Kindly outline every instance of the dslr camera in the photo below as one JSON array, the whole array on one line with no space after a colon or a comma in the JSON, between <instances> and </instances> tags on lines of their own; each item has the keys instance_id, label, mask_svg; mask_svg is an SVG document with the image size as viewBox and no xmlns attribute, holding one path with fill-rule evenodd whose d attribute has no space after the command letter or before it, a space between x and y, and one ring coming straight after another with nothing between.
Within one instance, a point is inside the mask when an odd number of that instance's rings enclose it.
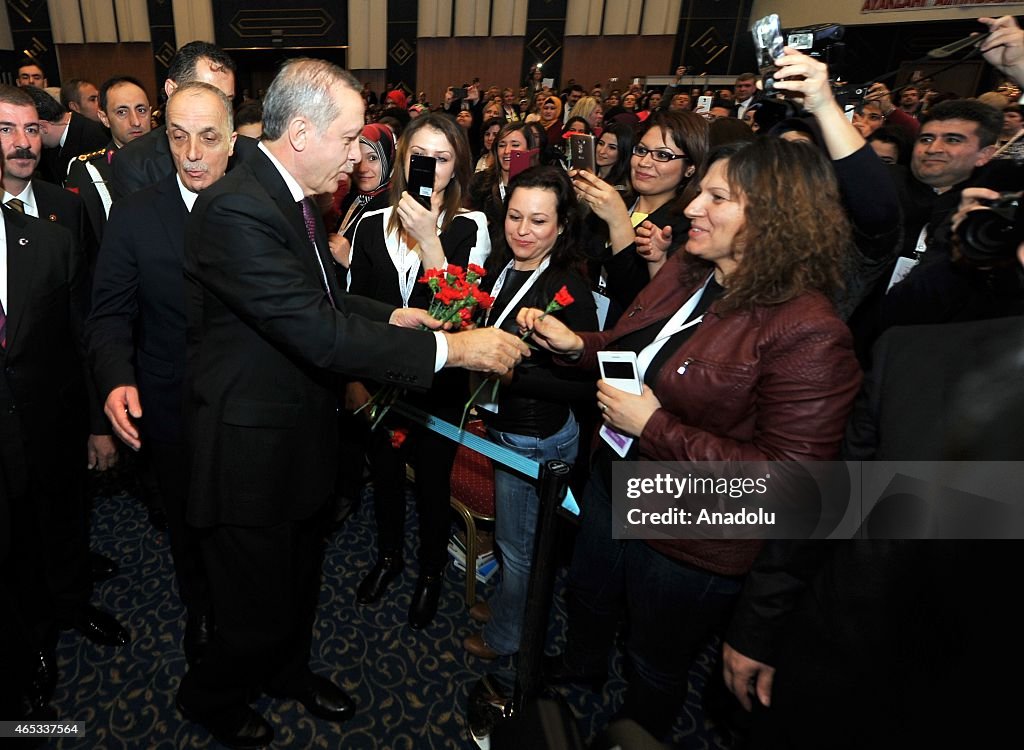
<instances>
[{"instance_id":1,"label":"dslr camera","mask_svg":"<svg viewBox=\"0 0 1024 750\"><path fill-rule=\"evenodd\" d=\"M1000 198L993 201L986 207L968 212L957 228L960 252L964 259L976 265L998 264L1012 259L1018 247L1024 240L1024 230L1021 207L1023 192L1002 192Z\"/></svg>"}]
</instances>

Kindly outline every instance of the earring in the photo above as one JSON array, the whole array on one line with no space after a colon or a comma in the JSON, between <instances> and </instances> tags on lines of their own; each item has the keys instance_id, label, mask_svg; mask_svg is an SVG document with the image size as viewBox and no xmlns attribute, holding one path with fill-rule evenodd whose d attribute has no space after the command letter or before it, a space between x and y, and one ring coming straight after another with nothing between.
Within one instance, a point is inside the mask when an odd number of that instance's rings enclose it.
<instances>
[{"instance_id":1,"label":"earring","mask_svg":"<svg viewBox=\"0 0 1024 750\"><path fill-rule=\"evenodd\" d=\"M693 176L695 172L695 167L692 165L688 167L688 169L684 172L684 176L688 178Z\"/></svg>"}]
</instances>

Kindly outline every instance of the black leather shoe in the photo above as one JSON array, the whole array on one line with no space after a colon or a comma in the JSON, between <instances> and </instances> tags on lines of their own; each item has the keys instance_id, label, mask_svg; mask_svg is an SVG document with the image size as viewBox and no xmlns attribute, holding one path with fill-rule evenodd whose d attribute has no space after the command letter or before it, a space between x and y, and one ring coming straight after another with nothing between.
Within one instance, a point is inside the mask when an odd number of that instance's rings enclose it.
<instances>
[{"instance_id":1,"label":"black leather shoe","mask_svg":"<svg viewBox=\"0 0 1024 750\"><path fill-rule=\"evenodd\" d=\"M277 697L296 700L304 706L308 712L317 717L325 720L339 723L348 720L355 714L356 708L355 702L343 690L328 679L320 675L310 674L305 686L298 691L287 691L282 694L268 693Z\"/></svg>"},{"instance_id":2,"label":"black leather shoe","mask_svg":"<svg viewBox=\"0 0 1024 750\"><path fill-rule=\"evenodd\" d=\"M201 661L212 636L213 625L210 615L203 613L195 613L188 612L183 642L183 648L188 664L193 666Z\"/></svg>"},{"instance_id":3,"label":"black leather shoe","mask_svg":"<svg viewBox=\"0 0 1024 750\"><path fill-rule=\"evenodd\" d=\"M416 630L423 629L432 622L437 611L440 596L444 581L444 573L435 574L424 574L420 576L409 608L408 617L409 625Z\"/></svg>"},{"instance_id":4,"label":"black leather shoe","mask_svg":"<svg viewBox=\"0 0 1024 750\"><path fill-rule=\"evenodd\" d=\"M215 718L205 719L201 718L188 709L179 696L176 701L177 708L186 720L203 726L218 742L227 747L245 750L266 747L274 740L274 730L258 712L247 706L229 712Z\"/></svg>"},{"instance_id":5,"label":"black leather shoe","mask_svg":"<svg viewBox=\"0 0 1024 750\"><path fill-rule=\"evenodd\" d=\"M119 573L119 567L113 560L106 556L95 552L89 552L90 575L93 582L97 582L111 578Z\"/></svg>"},{"instance_id":6,"label":"black leather shoe","mask_svg":"<svg viewBox=\"0 0 1024 750\"><path fill-rule=\"evenodd\" d=\"M79 632L89 640L100 645L121 647L128 645L131 641L131 637L128 631L110 614L90 605L83 605L76 610L71 622L71 627Z\"/></svg>"},{"instance_id":7,"label":"black leather shoe","mask_svg":"<svg viewBox=\"0 0 1024 750\"><path fill-rule=\"evenodd\" d=\"M600 692L607 679L607 672L598 670L588 671L578 669L569 663L564 652L553 656L545 655L543 661L543 674L545 682L549 685L574 684L578 683L587 685L595 692Z\"/></svg>"},{"instance_id":8,"label":"black leather shoe","mask_svg":"<svg viewBox=\"0 0 1024 750\"><path fill-rule=\"evenodd\" d=\"M383 553L379 558L376 564L368 573L358 587L356 599L359 604L370 604L379 601L389 585L404 569L404 560L396 554Z\"/></svg>"}]
</instances>

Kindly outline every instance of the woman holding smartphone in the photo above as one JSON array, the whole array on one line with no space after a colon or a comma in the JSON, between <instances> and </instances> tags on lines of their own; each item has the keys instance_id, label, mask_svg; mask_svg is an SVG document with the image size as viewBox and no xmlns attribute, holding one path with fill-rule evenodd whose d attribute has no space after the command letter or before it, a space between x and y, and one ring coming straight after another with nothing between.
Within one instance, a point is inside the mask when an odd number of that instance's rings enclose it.
<instances>
[{"instance_id":1,"label":"woman holding smartphone","mask_svg":"<svg viewBox=\"0 0 1024 750\"><path fill-rule=\"evenodd\" d=\"M635 198L631 205L626 205L614 185L589 172L578 170L570 171L577 194L603 224L601 231L588 238L585 249L589 258L604 266L604 271L598 283L612 302L606 325L613 324L621 312L658 272L683 239L689 223L682 210L697 191L696 182L693 178L707 154L708 123L697 114L686 112L658 112L649 119L649 125L633 148L630 157L630 184ZM650 245L637 243L637 235L654 231L664 232L671 240L668 252L654 252Z\"/></svg>"},{"instance_id":2,"label":"woman holding smartphone","mask_svg":"<svg viewBox=\"0 0 1024 750\"><path fill-rule=\"evenodd\" d=\"M626 461L827 461L835 458L861 378L850 334L827 297L840 282L842 259L851 250L850 230L830 163L813 147L770 139L726 146L712 154L697 197L685 208L691 223L683 253L677 254L641 293L613 329L599 333L578 333L534 308L518 316L520 329L533 331L533 340L566 361L593 372L601 350L636 352L643 395L633 395L599 381L597 398L605 426L624 439ZM709 637L724 625L743 580L762 544L756 540L686 539L617 540L612 538L611 475L622 454L598 439L589 480L581 501L582 515L567 586L568 629L565 650L546 665L548 682L603 682L619 616L624 606L632 671L622 711L660 740L669 731L685 697L689 666Z\"/></svg>"},{"instance_id":3,"label":"woman holding smartphone","mask_svg":"<svg viewBox=\"0 0 1024 750\"><path fill-rule=\"evenodd\" d=\"M620 193L630 206L633 199L630 180L630 165L636 133L631 125L619 123L613 123L603 130L595 145L595 162L600 178Z\"/></svg>"},{"instance_id":4,"label":"woman holding smartphone","mask_svg":"<svg viewBox=\"0 0 1024 750\"><path fill-rule=\"evenodd\" d=\"M418 281L428 269L443 269L449 263L464 267L471 263L483 265L491 249L484 215L462 209L472 164L466 140L452 118L432 113L413 120L399 140L388 207L365 214L357 225L352 244L349 291L397 306L427 308L433 296L428 286ZM357 588L357 601L364 604L377 602L403 569L404 489L406 456L416 469L416 488L419 523L419 579L409 610L409 624L417 630L428 625L435 615L444 578L449 530L450 475L457 444L424 428L400 424L396 417L394 424L409 429L409 439L394 447L385 423L372 433L369 448L378 536L378 560ZM467 387L463 371L446 371L436 376L432 390L424 396L407 395L407 399L427 411L449 421L459 419ZM434 177L428 209L410 194L409 176L413 156L424 157L424 166L433 162ZM366 402L370 394L362 384L352 383L346 400L354 405Z\"/></svg>"},{"instance_id":5,"label":"woman holding smartphone","mask_svg":"<svg viewBox=\"0 0 1024 750\"><path fill-rule=\"evenodd\" d=\"M484 280L495 300L485 323L516 333L516 317L521 308L544 307L565 287L574 302L552 314L574 330L597 330L596 311L587 281L580 272L579 211L571 183L561 168L539 165L523 172L510 182L501 243L488 260L488 275ZM558 459L572 464L576 459L580 431L570 404L586 400L593 392L593 377L555 366L546 352L540 352L501 380L495 410L478 406L493 441L537 462ZM466 650L485 661L518 651L532 559L539 500L536 482L496 464L495 468L496 540L502 554L502 575L491 598L470 608L470 617L485 624L483 631L463 640Z\"/></svg>"},{"instance_id":6,"label":"woman holding smartphone","mask_svg":"<svg viewBox=\"0 0 1024 750\"><path fill-rule=\"evenodd\" d=\"M489 168L474 174L469 191L468 206L484 212L492 232L499 237L504 218L504 203L512 166L514 152L524 152L541 148L538 133L524 121L508 123L502 127L493 143L491 164Z\"/></svg>"}]
</instances>

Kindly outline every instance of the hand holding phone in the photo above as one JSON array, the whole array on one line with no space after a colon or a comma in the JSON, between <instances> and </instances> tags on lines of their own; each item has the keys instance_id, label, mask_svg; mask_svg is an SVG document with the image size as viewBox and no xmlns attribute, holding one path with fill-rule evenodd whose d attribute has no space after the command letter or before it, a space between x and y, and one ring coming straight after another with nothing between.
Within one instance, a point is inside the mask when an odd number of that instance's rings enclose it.
<instances>
[{"instance_id":1,"label":"hand holding phone","mask_svg":"<svg viewBox=\"0 0 1024 750\"><path fill-rule=\"evenodd\" d=\"M643 386L639 376L637 354L631 351L598 351L597 356L602 379L615 388L636 395L643 395Z\"/></svg>"},{"instance_id":2,"label":"hand holding phone","mask_svg":"<svg viewBox=\"0 0 1024 750\"><path fill-rule=\"evenodd\" d=\"M434 157L417 154L410 155L409 170L407 177L407 186L409 195L428 210L432 209L431 202L435 178L436 161Z\"/></svg>"},{"instance_id":3,"label":"hand holding phone","mask_svg":"<svg viewBox=\"0 0 1024 750\"><path fill-rule=\"evenodd\" d=\"M775 60L783 55L784 39L782 33L780 20L778 14L771 14L756 21L752 29L756 52L759 71L762 77L763 91L766 96L774 96L774 84Z\"/></svg>"}]
</instances>

